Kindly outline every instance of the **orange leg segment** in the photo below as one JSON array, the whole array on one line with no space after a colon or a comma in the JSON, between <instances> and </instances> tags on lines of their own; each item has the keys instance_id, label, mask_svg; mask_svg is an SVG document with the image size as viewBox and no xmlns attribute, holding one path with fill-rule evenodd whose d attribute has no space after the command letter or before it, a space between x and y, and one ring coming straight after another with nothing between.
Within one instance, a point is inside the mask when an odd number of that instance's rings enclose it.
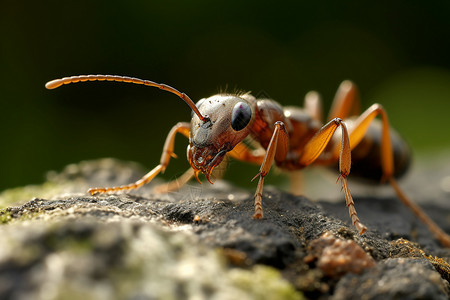
<instances>
[{"instance_id":1,"label":"orange leg segment","mask_svg":"<svg viewBox=\"0 0 450 300\"><path fill-rule=\"evenodd\" d=\"M348 209L353 224L362 235L367 230L366 226L359 221L354 204L347 182L347 176L349 175L351 167L351 153L349 135L345 124L340 118L335 118L325 125L305 146L304 153L303 151L299 158L299 162L301 165L306 167L314 162L324 150L330 141L334 133L338 127L341 127L342 135L339 153L339 163L340 175Z\"/></svg>"},{"instance_id":2,"label":"orange leg segment","mask_svg":"<svg viewBox=\"0 0 450 300\"><path fill-rule=\"evenodd\" d=\"M382 125L381 156L381 162L383 173L383 180L387 180L393 188L398 198L421 220L441 243L446 247L450 247L450 236L443 231L421 208L409 199L409 198L400 188L393 176L394 170L393 153L390 136L388 117L383 107L378 104L374 104L361 115L355 122L354 127L350 133L349 137L350 143L350 148L354 149L364 137L370 124L375 117L381 115ZM341 153L341 151L337 145L333 151L332 160L335 160ZM346 195L347 205L349 204L348 200Z\"/></svg>"},{"instance_id":3,"label":"orange leg segment","mask_svg":"<svg viewBox=\"0 0 450 300\"><path fill-rule=\"evenodd\" d=\"M390 183L394 189L397 195L404 205L410 208L417 217L422 221L441 243L444 247L450 248L450 236L446 233L432 220L430 218L420 207L413 202L409 200L409 199L403 192L398 185L395 179L392 177L388 179Z\"/></svg>"},{"instance_id":4,"label":"orange leg segment","mask_svg":"<svg viewBox=\"0 0 450 300\"><path fill-rule=\"evenodd\" d=\"M339 118L344 119L350 116L360 114L360 106L359 93L357 87L352 81L346 80L340 84L335 97L332 104L329 115L328 120L335 118Z\"/></svg>"},{"instance_id":5,"label":"orange leg segment","mask_svg":"<svg viewBox=\"0 0 450 300\"><path fill-rule=\"evenodd\" d=\"M283 122L279 121L275 123L275 129L273 133L272 137L267 148L267 150L259 172L252 180L259 176L259 180L256 191L254 196L255 202L255 212L253 216L254 219L259 219L263 218L262 199L262 194L263 188L264 178L268 173L274 160L279 161L283 161L288 151L288 134L286 130L285 126Z\"/></svg>"},{"instance_id":6,"label":"orange leg segment","mask_svg":"<svg viewBox=\"0 0 450 300\"><path fill-rule=\"evenodd\" d=\"M254 150L248 147L248 146L241 142L242 143L239 143L229 152L226 154L233 158L238 160L252 163L260 165L262 164L265 156L265 152L261 149Z\"/></svg>"},{"instance_id":7,"label":"orange leg segment","mask_svg":"<svg viewBox=\"0 0 450 300\"><path fill-rule=\"evenodd\" d=\"M381 115L382 123L381 160L383 172L385 179L391 178L394 171L392 148L389 130L389 123L387 115L383 107L379 104L374 104L369 108L356 120L352 130L351 131L349 136L350 140L350 146L352 150L358 145L365 135L370 124L376 116ZM333 159L339 158L339 148L336 146L333 152Z\"/></svg>"},{"instance_id":8,"label":"orange leg segment","mask_svg":"<svg viewBox=\"0 0 450 300\"><path fill-rule=\"evenodd\" d=\"M155 187L154 190L155 193L160 194L167 193L179 190L182 187L191 179L194 177L194 170L190 167L188 170L184 172L181 176L167 183L164 183Z\"/></svg>"},{"instance_id":9,"label":"orange leg segment","mask_svg":"<svg viewBox=\"0 0 450 300\"><path fill-rule=\"evenodd\" d=\"M189 123L184 123L180 122L173 127L169 133L167 137L163 148L163 152L161 157L160 164L158 165L139 180L133 183L126 185L114 187L100 188L92 188L87 191L92 195L104 193L123 191L127 190L136 189L148 183L157 175L161 172L164 172L166 168L169 163L171 157L176 157L173 151L174 149L174 144L176 133L180 133L189 138Z\"/></svg>"},{"instance_id":10,"label":"orange leg segment","mask_svg":"<svg viewBox=\"0 0 450 300\"><path fill-rule=\"evenodd\" d=\"M313 91L309 91L305 96L304 103L304 109L307 113L309 115L322 124L323 120L323 113L322 102L320 96L317 92Z\"/></svg>"}]
</instances>

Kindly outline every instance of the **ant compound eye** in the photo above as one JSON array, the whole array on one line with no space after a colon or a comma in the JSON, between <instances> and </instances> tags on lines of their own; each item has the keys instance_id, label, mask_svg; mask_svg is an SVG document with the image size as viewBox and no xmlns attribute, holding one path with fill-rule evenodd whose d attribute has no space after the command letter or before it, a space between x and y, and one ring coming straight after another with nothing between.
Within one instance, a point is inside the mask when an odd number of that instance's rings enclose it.
<instances>
[{"instance_id":1,"label":"ant compound eye","mask_svg":"<svg viewBox=\"0 0 450 300\"><path fill-rule=\"evenodd\" d=\"M252 112L250 107L247 103L243 102L238 102L234 107L231 114L231 126L234 130L239 131L245 128L250 121L252 116Z\"/></svg>"}]
</instances>

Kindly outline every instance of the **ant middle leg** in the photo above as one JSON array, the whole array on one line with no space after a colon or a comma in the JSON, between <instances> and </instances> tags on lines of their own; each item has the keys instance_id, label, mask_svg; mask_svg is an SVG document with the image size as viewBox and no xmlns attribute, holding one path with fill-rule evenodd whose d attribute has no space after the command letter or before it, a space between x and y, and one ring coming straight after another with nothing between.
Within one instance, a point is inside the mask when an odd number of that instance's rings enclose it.
<instances>
[{"instance_id":1,"label":"ant middle leg","mask_svg":"<svg viewBox=\"0 0 450 300\"><path fill-rule=\"evenodd\" d=\"M349 136L346 125L341 119L335 118L322 127L310 141L306 144L304 149L298 158L295 163L301 167L305 167L316 161L323 152L330 141L337 128L341 126L341 140L339 154L338 158L339 162L340 178L342 183L342 187L344 191L347 206L349 210L349 214L353 224L356 227L360 234L363 234L368 228L359 221L352 196L347 182L347 178L350 173L351 165L351 154Z\"/></svg>"}]
</instances>

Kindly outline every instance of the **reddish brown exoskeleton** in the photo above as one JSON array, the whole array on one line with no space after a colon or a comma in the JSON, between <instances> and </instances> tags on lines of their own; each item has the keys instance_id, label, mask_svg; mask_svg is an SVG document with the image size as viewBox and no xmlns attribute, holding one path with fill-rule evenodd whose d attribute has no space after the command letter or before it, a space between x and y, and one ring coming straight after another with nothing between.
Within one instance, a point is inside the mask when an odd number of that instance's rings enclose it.
<instances>
[{"instance_id":1,"label":"reddish brown exoskeleton","mask_svg":"<svg viewBox=\"0 0 450 300\"><path fill-rule=\"evenodd\" d=\"M352 222L361 234L367 229L358 219L354 204L347 182L351 164L358 166L356 174L365 177L381 177L392 185L398 197L427 225L429 229L443 245L450 247L450 237L401 191L395 178L402 175L409 166L409 149L403 141L389 126L387 114L381 105L375 104L359 115L359 100L356 86L351 81L344 81L339 87L326 124L322 123L321 101L317 93L313 92L308 93L305 98L304 108L292 107L284 107L271 99L257 99L248 93L244 94L219 94L202 99L195 104L187 95L167 85L135 78L111 75L81 75L54 80L47 83L46 87L51 90L64 84L88 81L113 81L135 83L159 88L177 95L187 103L194 113L190 123L181 122L175 125L169 133L164 145L160 164L138 181L125 186L104 188L95 188L88 190L92 194L114 192L135 189L151 181L156 175L165 170L173 154L175 135L180 133L189 138L188 159L192 168L181 178L181 186L194 176L198 180L198 173L203 173L208 181L212 183L210 177L214 168L221 163L226 155L238 160L246 161L260 165L260 171L254 178L260 177L255 194L255 212L252 218L259 219L263 218L262 200L264 180L274 161L279 168L286 170L299 170L312 164L329 166L339 164L340 178ZM255 151L242 142L247 137L253 137L265 151ZM381 121L374 118L380 115Z\"/></svg>"}]
</instances>

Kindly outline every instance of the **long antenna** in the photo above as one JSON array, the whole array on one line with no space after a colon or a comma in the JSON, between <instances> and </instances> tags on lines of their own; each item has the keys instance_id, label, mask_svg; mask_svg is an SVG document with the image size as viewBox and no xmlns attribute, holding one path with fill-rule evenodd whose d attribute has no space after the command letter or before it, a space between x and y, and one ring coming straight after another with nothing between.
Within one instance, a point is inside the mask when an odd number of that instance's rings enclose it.
<instances>
[{"instance_id":1,"label":"long antenna","mask_svg":"<svg viewBox=\"0 0 450 300\"><path fill-rule=\"evenodd\" d=\"M132 77L115 75L78 75L80 76L63 77L65 78L57 79L53 80L46 83L45 86L48 89L54 89L63 85L66 84L82 82L91 81L110 81L130 83L138 84L142 84L147 86L156 87L162 90L167 91L176 95L186 102L189 106L197 115L202 121L206 121L208 119L202 115L199 111L194 102L184 93L180 92L176 89L168 85L158 83L151 81Z\"/></svg>"}]
</instances>

